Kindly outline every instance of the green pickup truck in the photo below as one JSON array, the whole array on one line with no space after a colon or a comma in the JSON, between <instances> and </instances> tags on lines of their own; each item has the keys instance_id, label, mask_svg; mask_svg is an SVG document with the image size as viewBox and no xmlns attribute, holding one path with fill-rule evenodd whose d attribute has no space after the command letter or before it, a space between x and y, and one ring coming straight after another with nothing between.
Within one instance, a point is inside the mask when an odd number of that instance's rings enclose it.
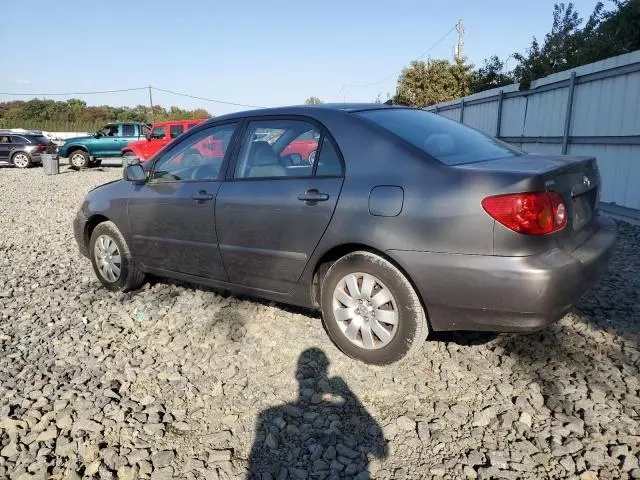
<instances>
[{"instance_id":1,"label":"green pickup truck","mask_svg":"<svg viewBox=\"0 0 640 480\"><path fill-rule=\"evenodd\" d=\"M120 122L118 123L110 123L102 127L95 133L87 136L68 138L58 151L60 157L68 157L71 165L76 168L91 167L98 167L101 163L101 159L107 157L121 157L121 149L132 142L145 139L149 132L149 128L146 124L137 122Z\"/></svg>"}]
</instances>

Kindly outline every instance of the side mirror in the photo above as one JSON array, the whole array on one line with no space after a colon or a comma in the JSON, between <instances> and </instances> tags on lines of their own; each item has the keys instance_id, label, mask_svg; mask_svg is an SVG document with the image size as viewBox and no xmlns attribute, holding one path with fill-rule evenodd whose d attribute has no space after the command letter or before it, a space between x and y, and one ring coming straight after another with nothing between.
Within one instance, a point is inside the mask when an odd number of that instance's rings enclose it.
<instances>
[{"instance_id":1,"label":"side mirror","mask_svg":"<svg viewBox=\"0 0 640 480\"><path fill-rule=\"evenodd\" d=\"M149 131L145 136L148 141L152 140L151 139L151 134Z\"/></svg>"},{"instance_id":2,"label":"side mirror","mask_svg":"<svg viewBox=\"0 0 640 480\"><path fill-rule=\"evenodd\" d=\"M123 172L123 178L126 180L135 184L143 184L146 180L146 175L142 166L138 163L130 163L125 165Z\"/></svg>"},{"instance_id":3,"label":"side mirror","mask_svg":"<svg viewBox=\"0 0 640 480\"><path fill-rule=\"evenodd\" d=\"M93 136L96 138L99 138L103 135L99 132L95 132Z\"/></svg>"}]
</instances>

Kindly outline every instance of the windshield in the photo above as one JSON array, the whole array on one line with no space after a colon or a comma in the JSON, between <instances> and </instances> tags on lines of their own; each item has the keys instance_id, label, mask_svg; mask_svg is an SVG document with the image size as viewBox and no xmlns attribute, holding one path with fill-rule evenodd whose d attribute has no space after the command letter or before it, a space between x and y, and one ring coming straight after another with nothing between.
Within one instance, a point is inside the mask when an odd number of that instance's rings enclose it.
<instances>
[{"instance_id":1,"label":"windshield","mask_svg":"<svg viewBox=\"0 0 640 480\"><path fill-rule=\"evenodd\" d=\"M420 110L404 108L362 111L357 114L374 122L409 142L446 165L456 165L518 155L523 152L500 141L487 136L482 133L439 115Z\"/></svg>"}]
</instances>

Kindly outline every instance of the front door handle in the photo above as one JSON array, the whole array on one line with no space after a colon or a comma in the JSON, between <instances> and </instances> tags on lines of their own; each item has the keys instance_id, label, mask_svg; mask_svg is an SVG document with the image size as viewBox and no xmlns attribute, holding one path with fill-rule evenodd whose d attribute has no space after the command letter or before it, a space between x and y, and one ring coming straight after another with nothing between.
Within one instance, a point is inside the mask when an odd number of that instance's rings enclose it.
<instances>
[{"instance_id":1,"label":"front door handle","mask_svg":"<svg viewBox=\"0 0 640 480\"><path fill-rule=\"evenodd\" d=\"M307 204L314 204L321 201L326 201L329 199L329 195L325 193L321 193L316 189L309 189L304 193L297 196L298 200L303 201Z\"/></svg>"},{"instance_id":2,"label":"front door handle","mask_svg":"<svg viewBox=\"0 0 640 480\"><path fill-rule=\"evenodd\" d=\"M213 195L203 190L198 192L198 194L196 194L192 195L192 199L196 201L198 203L202 203L205 201L213 199Z\"/></svg>"}]
</instances>

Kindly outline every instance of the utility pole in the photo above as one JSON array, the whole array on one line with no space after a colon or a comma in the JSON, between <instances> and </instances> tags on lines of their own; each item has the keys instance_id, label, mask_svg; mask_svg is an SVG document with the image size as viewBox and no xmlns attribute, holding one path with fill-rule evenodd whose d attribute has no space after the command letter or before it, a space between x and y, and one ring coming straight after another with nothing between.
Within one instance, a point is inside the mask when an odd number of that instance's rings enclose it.
<instances>
[{"instance_id":1,"label":"utility pole","mask_svg":"<svg viewBox=\"0 0 640 480\"><path fill-rule=\"evenodd\" d=\"M454 61L460 62L464 59L463 52L463 44L464 26L463 21L461 18L456 25L457 37L457 42L454 48Z\"/></svg>"},{"instance_id":2,"label":"utility pole","mask_svg":"<svg viewBox=\"0 0 640 480\"><path fill-rule=\"evenodd\" d=\"M343 103L346 103L346 86L343 82L342 87L343 99Z\"/></svg>"},{"instance_id":3,"label":"utility pole","mask_svg":"<svg viewBox=\"0 0 640 480\"><path fill-rule=\"evenodd\" d=\"M148 88L149 90L149 94L150 110L151 122L152 124L155 123L154 120L154 109L152 97L152 88L149 84Z\"/></svg>"}]
</instances>

